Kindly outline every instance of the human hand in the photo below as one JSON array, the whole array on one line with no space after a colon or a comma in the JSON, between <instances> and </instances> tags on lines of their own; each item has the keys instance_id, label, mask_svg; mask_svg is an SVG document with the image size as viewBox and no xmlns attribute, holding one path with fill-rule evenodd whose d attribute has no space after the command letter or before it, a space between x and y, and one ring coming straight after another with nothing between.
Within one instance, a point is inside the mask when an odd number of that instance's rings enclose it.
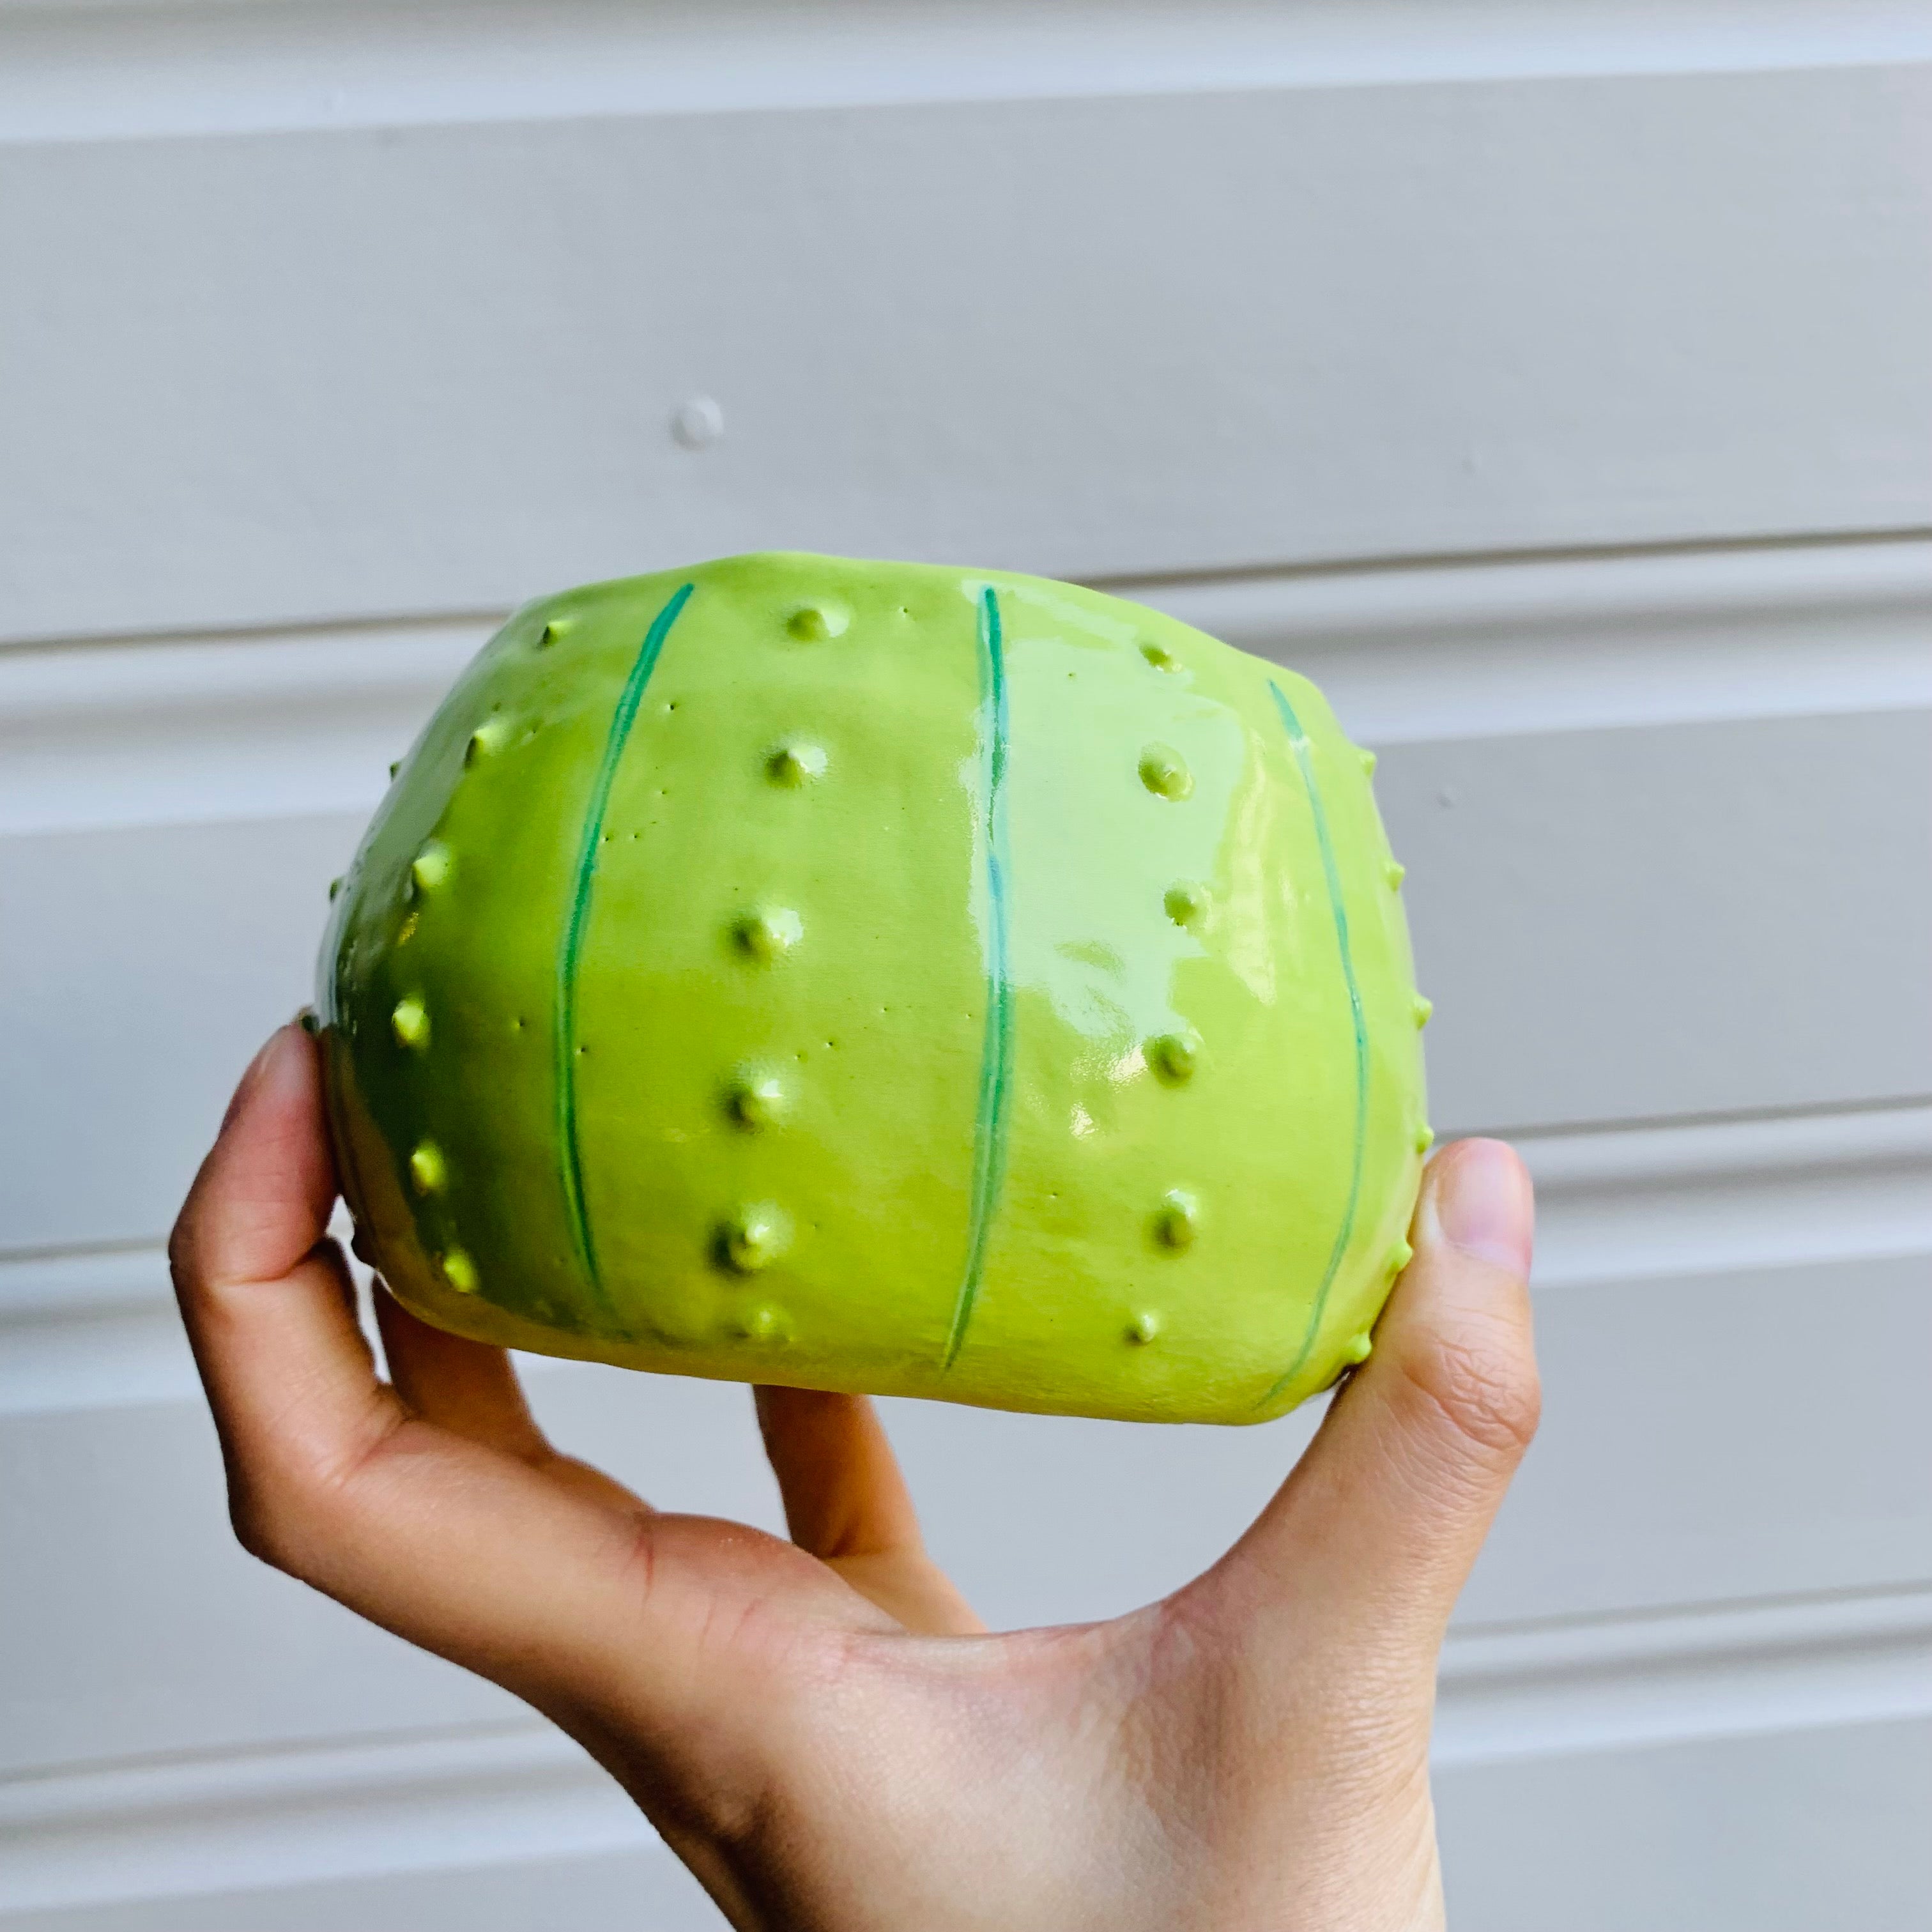
<instances>
[{"instance_id":1,"label":"human hand","mask_svg":"<svg viewBox=\"0 0 1932 1932\"><path fill-rule=\"evenodd\" d=\"M575 1736L617 1778L738 1928L824 1931L1406 1932L1443 1923L1426 1760L1437 1656L1450 1612L1535 1424L1538 1406L1527 1294L1531 1190L1514 1154L1494 1142L1447 1148L1430 1167L1412 1238L1416 1252L1377 1330L1374 1354L1335 1397L1313 1442L1256 1522L1211 1569L1162 1601L1106 1624L988 1635L929 1557L887 1439L867 1400L764 1388L757 1407L793 1540L716 1520L663 1513L544 1442L503 1352L434 1330L377 1292L386 1384L357 1324L346 1264L324 1231L336 1194L313 1042L292 1026L276 1034L248 1072L176 1227L170 1252L184 1318L220 1436L236 1532L248 1550L402 1636L502 1684Z\"/></svg>"}]
</instances>

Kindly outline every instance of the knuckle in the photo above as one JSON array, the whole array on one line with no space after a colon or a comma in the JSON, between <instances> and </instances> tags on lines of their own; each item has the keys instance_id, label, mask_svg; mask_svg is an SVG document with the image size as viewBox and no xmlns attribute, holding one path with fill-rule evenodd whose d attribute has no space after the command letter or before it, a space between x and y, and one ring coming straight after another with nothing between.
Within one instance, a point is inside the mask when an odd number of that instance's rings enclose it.
<instances>
[{"instance_id":1,"label":"knuckle","mask_svg":"<svg viewBox=\"0 0 1932 1932\"><path fill-rule=\"evenodd\" d=\"M170 1231L166 1252L172 1280L178 1292L192 1279L195 1271L192 1234L185 1208Z\"/></svg>"},{"instance_id":2,"label":"knuckle","mask_svg":"<svg viewBox=\"0 0 1932 1932\"><path fill-rule=\"evenodd\" d=\"M229 1518L238 1542L247 1552L268 1565L311 1584L332 1564L332 1552L354 1534L369 1504L368 1478L383 1462L394 1434L387 1430L336 1457L320 1454L314 1448L257 1454L245 1466L231 1468L229 1490Z\"/></svg>"},{"instance_id":3,"label":"knuckle","mask_svg":"<svg viewBox=\"0 0 1932 1932\"><path fill-rule=\"evenodd\" d=\"M300 1574L296 1540L291 1534L289 1515L284 1506L263 1495L258 1484L238 1484L231 1488L229 1510L231 1527L239 1545L247 1554L270 1567L292 1575Z\"/></svg>"},{"instance_id":4,"label":"knuckle","mask_svg":"<svg viewBox=\"0 0 1932 1932\"><path fill-rule=\"evenodd\" d=\"M1408 1381L1456 1436L1489 1454L1514 1462L1526 1451L1538 1428L1541 1408L1540 1381L1533 1357L1524 1341L1498 1328L1496 1333L1437 1337L1406 1364Z\"/></svg>"}]
</instances>

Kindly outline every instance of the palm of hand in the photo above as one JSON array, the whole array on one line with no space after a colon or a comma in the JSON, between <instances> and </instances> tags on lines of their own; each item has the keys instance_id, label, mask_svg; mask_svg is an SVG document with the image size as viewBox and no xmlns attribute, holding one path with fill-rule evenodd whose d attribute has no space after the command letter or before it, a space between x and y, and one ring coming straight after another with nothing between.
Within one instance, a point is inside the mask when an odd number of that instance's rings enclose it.
<instances>
[{"instance_id":1,"label":"palm of hand","mask_svg":"<svg viewBox=\"0 0 1932 1932\"><path fill-rule=\"evenodd\" d=\"M570 1731L616 1776L740 1927L836 1929L1240 1928L1240 1932L1427 1928L1442 1921L1426 1762L1436 1657L1450 1609L1535 1422L1535 1381L1527 1332L1528 1188L1507 1150L1472 1142L1438 1160L1416 1224L1417 1251L1365 1368L1333 1404L1314 1444L1257 1522L1219 1564L1163 1602L1108 1624L989 1636L930 1558L886 1436L865 1399L760 1390L758 1413L793 1540L716 1520L662 1514L603 1474L556 1453L536 1428L504 1354L430 1330L379 1294L387 1384L356 1324L345 1264L322 1233L334 1196L310 1042L285 1028L250 1070L177 1227L173 1254L184 1314L221 1435L237 1532L248 1549L404 1636L502 1683Z\"/></svg>"}]
</instances>

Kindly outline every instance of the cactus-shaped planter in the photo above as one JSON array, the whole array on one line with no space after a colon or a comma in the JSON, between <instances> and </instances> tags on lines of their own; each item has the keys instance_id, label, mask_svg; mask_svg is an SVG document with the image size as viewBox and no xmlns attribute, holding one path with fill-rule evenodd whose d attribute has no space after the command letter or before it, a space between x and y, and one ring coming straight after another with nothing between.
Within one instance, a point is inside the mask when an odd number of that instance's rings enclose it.
<instances>
[{"instance_id":1,"label":"cactus-shaped planter","mask_svg":"<svg viewBox=\"0 0 1932 1932\"><path fill-rule=\"evenodd\" d=\"M430 1322L483 1340L657 1370L1123 1418L1251 1423L1281 1414L1358 1360L1396 1271L1425 1146L1420 1024L1399 883L1359 752L1307 682L1145 608L1068 585L1000 573L772 554L587 587L520 610L468 669L411 751L339 892L321 963L320 1010L338 1159L364 1250L398 1298Z\"/></svg>"}]
</instances>

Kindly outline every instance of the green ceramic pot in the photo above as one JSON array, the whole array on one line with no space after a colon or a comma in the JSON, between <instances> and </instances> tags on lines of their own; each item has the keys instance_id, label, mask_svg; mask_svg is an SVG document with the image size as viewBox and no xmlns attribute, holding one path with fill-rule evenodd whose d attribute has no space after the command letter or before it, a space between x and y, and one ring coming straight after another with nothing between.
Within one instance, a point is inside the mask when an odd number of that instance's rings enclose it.
<instances>
[{"instance_id":1,"label":"green ceramic pot","mask_svg":"<svg viewBox=\"0 0 1932 1932\"><path fill-rule=\"evenodd\" d=\"M1426 1142L1417 998L1399 884L1360 752L1306 681L1142 607L1065 584L1000 573L768 554L572 590L519 611L466 670L409 754L339 891L321 962L320 1002L334 1134L362 1247L401 1301L430 1322L483 1340L655 1370L1106 1417L1248 1423L1281 1414L1358 1360L1396 1271Z\"/></svg>"}]
</instances>

